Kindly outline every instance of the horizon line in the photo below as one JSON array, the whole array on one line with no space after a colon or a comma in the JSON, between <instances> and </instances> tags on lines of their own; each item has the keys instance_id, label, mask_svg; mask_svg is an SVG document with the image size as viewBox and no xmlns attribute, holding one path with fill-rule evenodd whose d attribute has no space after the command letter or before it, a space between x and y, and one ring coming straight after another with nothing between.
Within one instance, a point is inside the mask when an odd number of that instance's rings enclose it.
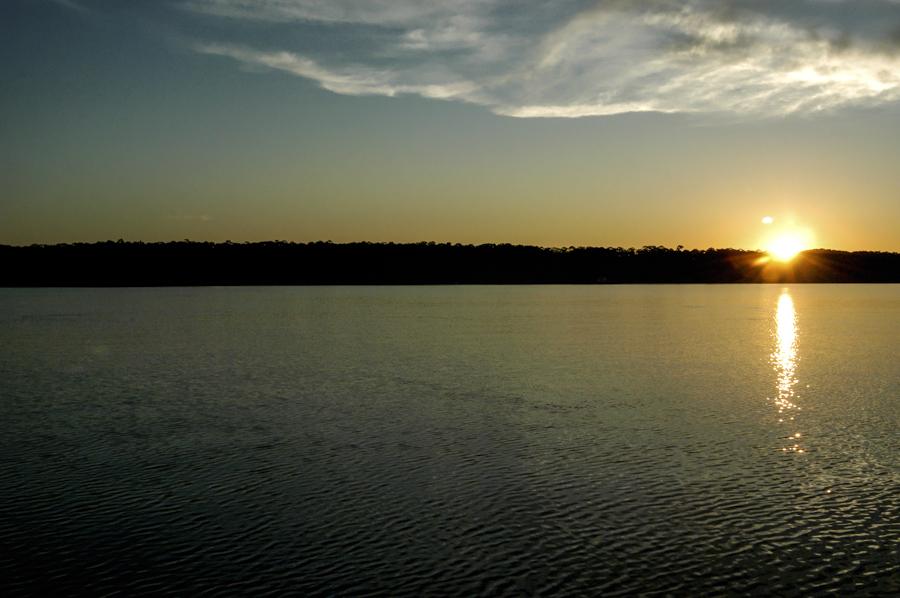
<instances>
[{"instance_id":1,"label":"horizon line","mask_svg":"<svg viewBox=\"0 0 900 598\"><path fill-rule=\"evenodd\" d=\"M9 247L20 248L77 245L124 244L144 245L188 243L193 244L235 245L269 244L306 245L322 244L343 245L419 245L477 247L490 246L506 246L558 250L581 249L615 249L636 251L658 249L673 251L713 251L727 250L754 253L769 254L767 250L760 248L749 249L738 247L687 247L679 244L673 247L665 245L618 246L614 245L543 245L531 243L497 242L468 242L423 240L415 241L374 241L368 240L346 241L334 241L330 239L322 239L306 241L279 239L249 240L235 241L228 239L220 241L214 240L201 240L188 238L159 241L129 240L121 238L90 241L65 241L22 244L0 243L0 247ZM878 253L899 254L900 250L858 249L836 249L825 247L817 247L803 250L797 253L824 251L850 253Z\"/></svg>"}]
</instances>

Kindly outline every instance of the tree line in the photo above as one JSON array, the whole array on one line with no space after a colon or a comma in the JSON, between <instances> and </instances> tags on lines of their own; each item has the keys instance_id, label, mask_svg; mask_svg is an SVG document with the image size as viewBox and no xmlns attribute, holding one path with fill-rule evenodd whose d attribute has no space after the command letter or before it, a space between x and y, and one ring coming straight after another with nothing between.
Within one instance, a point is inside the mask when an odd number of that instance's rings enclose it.
<instances>
[{"instance_id":1,"label":"tree line","mask_svg":"<svg viewBox=\"0 0 900 598\"><path fill-rule=\"evenodd\" d=\"M692 249L646 246L639 248L603 247L567 247L557 248L504 244L469 245L445 243L333 243L329 241L298 243L283 241L231 243L185 241L150 243L117 241L19 246L0 245L0 286L166 286L189 285L314 285L337 284L565 284L802 282L807 283L900 282L900 253L878 252L850 252L820 249L805 251L787 264L771 260L764 252L735 249Z\"/></svg>"}]
</instances>

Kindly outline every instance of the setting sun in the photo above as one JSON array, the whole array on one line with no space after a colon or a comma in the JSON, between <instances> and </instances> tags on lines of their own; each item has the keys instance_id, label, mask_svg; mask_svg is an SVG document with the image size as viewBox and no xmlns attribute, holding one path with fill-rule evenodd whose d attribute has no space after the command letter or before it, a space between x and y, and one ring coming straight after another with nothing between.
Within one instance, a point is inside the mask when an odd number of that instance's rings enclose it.
<instances>
[{"instance_id":1,"label":"setting sun","mask_svg":"<svg viewBox=\"0 0 900 598\"><path fill-rule=\"evenodd\" d=\"M807 244L799 235L787 234L783 234L772 239L767 246L766 250L774 260L785 262L792 260L797 254L808 248Z\"/></svg>"}]
</instances>

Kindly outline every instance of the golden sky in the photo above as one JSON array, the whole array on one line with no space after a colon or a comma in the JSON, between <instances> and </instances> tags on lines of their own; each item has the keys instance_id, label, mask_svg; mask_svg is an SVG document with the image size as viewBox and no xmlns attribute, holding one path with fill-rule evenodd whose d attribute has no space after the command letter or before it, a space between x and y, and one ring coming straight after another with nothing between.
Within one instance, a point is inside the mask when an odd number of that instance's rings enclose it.
<instances>
[{"instance_id":1,"label":"golden sky","mask_svg":"<svg viewBox=\"0 0 900 598\"><path fill-rule=\"evenodd\" d=\"M873 0L856 4L852 15L836 2L806 10L800 4L736 2L726 14L709 2L627 4L561 1L550 12L543 3L466 2L353 2L199 0L139 5L102 1L9 1L0 10L4 120L0 137L0 243L176 239L506 242L545 245L762 247L775 228L803 231L814 247L900 251L900 134L900 58L891 27L900 17L896 3Z\"/></svg>"}]
</instances>

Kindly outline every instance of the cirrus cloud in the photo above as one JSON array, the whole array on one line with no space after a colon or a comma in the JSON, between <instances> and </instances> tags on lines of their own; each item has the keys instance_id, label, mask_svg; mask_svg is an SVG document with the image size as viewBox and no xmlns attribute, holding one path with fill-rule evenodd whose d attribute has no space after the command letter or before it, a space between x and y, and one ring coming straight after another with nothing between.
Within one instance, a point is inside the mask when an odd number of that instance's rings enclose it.
<instances>
[{"instance_id":1,"label":"cirrus cloud","mask_svg":"<svg viewBox=\"0 0 900 598\"><path fill-rule=\"evenodd\" d=\"M317 82L323 88L339 94L392 96L406 94L481 104L498 114L520 117L576 117L642 111L671 112L721 112L758 116L814 113L847 106L881 104L900 100L900 4L895 0L857 0L852 18L841 0L799 0L793 3L740 0L713 2L709 0L627 2L620 0L593 2L570 0L548 3L535 0L459 0L455 2L431 0L189 0L183 6L197 13L255 27L322 28L345 41L341 44L306 44L300 49L222 39L196 44L197 52L231 58L242 64L288 72Z\"/></svg>"}]
</instances>

